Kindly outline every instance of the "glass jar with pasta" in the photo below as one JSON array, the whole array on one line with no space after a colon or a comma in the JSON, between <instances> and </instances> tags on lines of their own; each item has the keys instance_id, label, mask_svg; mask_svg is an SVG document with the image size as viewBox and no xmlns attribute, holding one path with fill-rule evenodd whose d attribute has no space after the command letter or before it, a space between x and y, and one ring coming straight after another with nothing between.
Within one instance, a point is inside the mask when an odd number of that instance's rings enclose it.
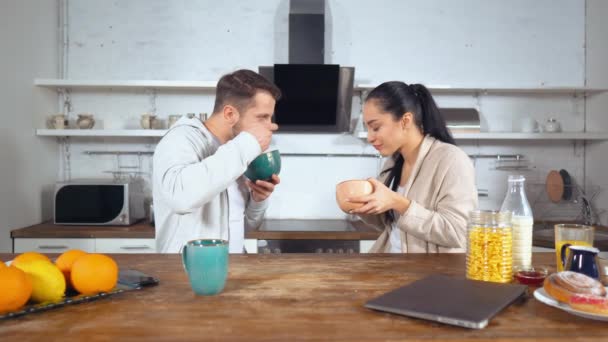
<instances>
[{"instance_id":1,"label":"glass jar with pasta","mask_svg":"<svg viewBox=\"0 0 608 342\"><path fill-rule=\"evenodd\" d=\"M512 239L511 212L507 211L498 211L476 210L470 213L468 228L466 267L466 277L469 279L505 283L511 282L512 278Z\"/></svg>"}]
</instances>

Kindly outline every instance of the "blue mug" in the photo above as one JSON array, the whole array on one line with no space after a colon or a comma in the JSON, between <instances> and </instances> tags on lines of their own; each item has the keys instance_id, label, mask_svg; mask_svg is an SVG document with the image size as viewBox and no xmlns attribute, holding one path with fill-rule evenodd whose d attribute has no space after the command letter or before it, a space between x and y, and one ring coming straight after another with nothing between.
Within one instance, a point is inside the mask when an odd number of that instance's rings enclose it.
<instances>
[{"instance_id":1,"label":"blue mug","mask_svg":"<svg viewBox=\"0 0 608 342\"><path fill-rule=\"evenodd\" d=\"M585 246L569 246L569 254L564 269L565 270L581 273L595 279L599 279L599 270L597 257L599 252L597 248Z\"/></svg>"},{"instance_id":2,"label":"blue mug","mask_svg":"<svg viewBox=\"0 0 608 342\"><path fill-rule=\"evenodd\" d=\"M214 295L220 293L224 288L228 273L228 260L229 258L228 241L216 239L200 239L189 241L182 249L182 260L184 268L188 276L193 291L198 295Z\"/></svg>"}]
</instances>

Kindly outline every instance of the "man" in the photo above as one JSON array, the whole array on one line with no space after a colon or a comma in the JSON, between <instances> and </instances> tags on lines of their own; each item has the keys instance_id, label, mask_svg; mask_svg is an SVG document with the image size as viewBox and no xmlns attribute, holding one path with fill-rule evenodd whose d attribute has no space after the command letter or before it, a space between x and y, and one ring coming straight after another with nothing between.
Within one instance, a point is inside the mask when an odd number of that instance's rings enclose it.
<instances>
[{"instance_id":1,"label":"man","mask_svg":"<svg viewBox=\"0 0 608 342\"><path fill-rule=\"evenodd\" d=\"M157 145L153 159L153 198L154 202L157 245L158 252L176 254L187 241L200 238L210 238L230 240L229 251L237 254L243 251L245 226L257 228L261 223L268 205L268 198L281 179L275 174L270 181L258 181L254 184L242 176L251 161L269 147L273 131L279 127L271 121L276 101L280 96L279 89L260 75L250 70L239 70L221 77L217 85L215 103L212 115L204 123L196 117L181 117Z\"/></svg>"}]
</instances>

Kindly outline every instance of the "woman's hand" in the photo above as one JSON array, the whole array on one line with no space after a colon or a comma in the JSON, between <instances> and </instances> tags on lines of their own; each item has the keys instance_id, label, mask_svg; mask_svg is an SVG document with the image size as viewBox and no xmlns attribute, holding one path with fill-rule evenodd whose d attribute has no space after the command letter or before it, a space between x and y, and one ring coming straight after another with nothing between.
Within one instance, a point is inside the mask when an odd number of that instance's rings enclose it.
<instances>
[{"instance_id":1,"label":"woman's hand","mask_svg":"<svg viewBox=\"0 0 608 342\"><path fill-rule=\"evenodd\" d=\"M357 209L351 211L352 214L357 214L374 215L381 214L389 210L395 210L401 214L405 213L410 204L410 200L391 190L384 184L373 178L369 178L368 181L372 183L374 190L373 194L349 198L348 202L357 203L363 203L364 205Z\"/></svg>"},{"instance_id":2,"label":"woman's hand","mask_svg":"<svg viewBox=\"0 0 608 342\"><path fill-rule=\"evenodd\" d=\"M276 175L273 174L271 179L267 181L257 180L255 184L248 179L246 181L247 186L250 188L252 197L255 202L260 202L264 200L270 196L274 190L275 186L280 183L280 178Z\"/></svg>"}]
</instances>

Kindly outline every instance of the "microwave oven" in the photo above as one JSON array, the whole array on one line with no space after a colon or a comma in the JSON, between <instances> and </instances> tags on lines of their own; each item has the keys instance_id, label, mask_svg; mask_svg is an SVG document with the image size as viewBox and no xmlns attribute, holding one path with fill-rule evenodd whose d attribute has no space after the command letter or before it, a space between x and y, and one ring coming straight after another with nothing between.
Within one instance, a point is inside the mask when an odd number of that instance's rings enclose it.
<instances>
[{"instance_id":1,"label":"microwave oven","mask_svg":"<svg viewBox=\"0 0 608 342\"><path fill-rule=\"evenodd\" d=\"M122 182L86 180L57 183L55 187L53 208L55 224L66 225L130 225L145 217L143 186L138 182Z\"/></svg>"}]
</instances>

